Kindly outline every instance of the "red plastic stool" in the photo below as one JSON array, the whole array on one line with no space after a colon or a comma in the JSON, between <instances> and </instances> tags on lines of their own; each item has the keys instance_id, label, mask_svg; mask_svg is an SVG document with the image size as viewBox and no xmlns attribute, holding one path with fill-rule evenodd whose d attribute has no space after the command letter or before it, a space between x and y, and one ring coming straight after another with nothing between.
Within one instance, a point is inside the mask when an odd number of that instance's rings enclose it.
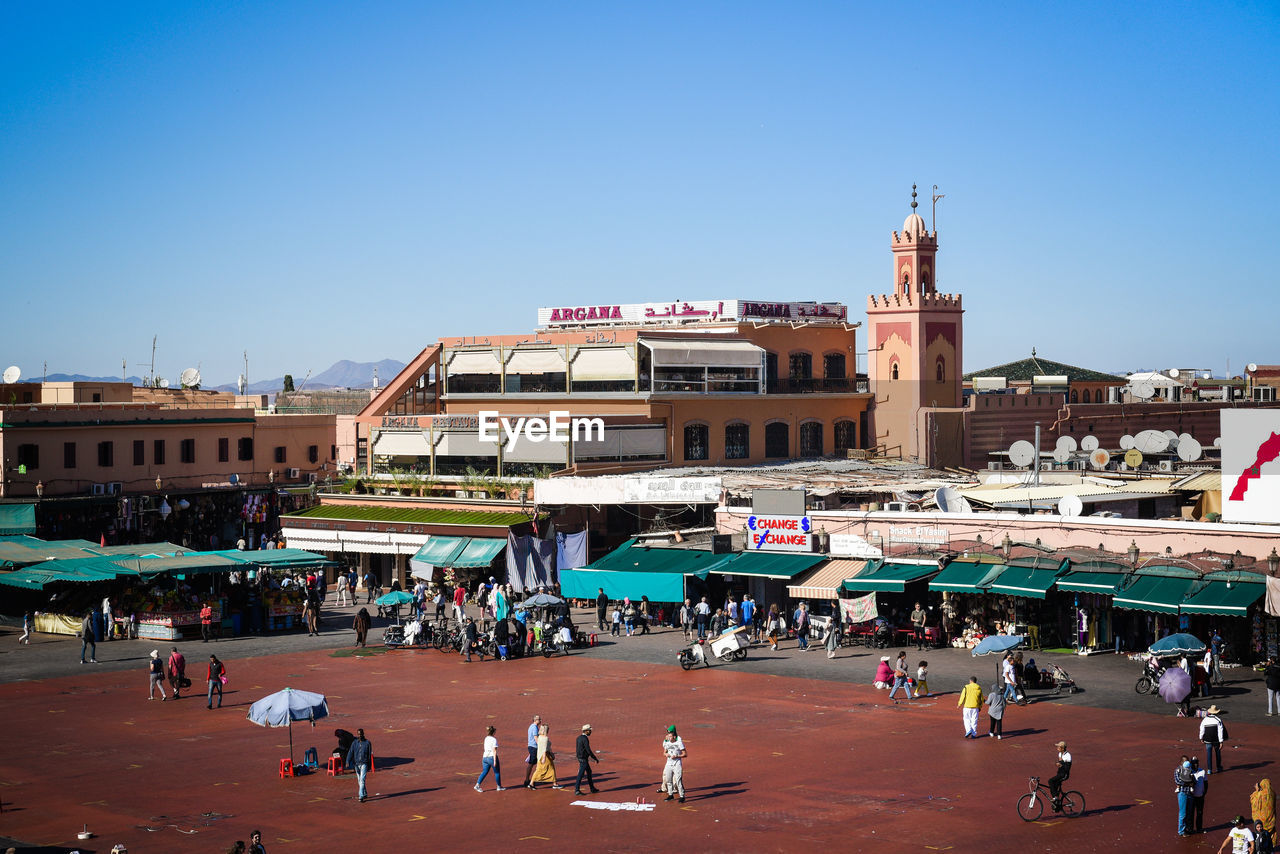
<instances>
[{"instance_id":1,"label":"red plastic stool","mask_svg":"<svg viewBox=\"0 0 1280 854\"><path fill-rule=\"evenodd\" d=\"M329 776L336 776L344 772L344 761L342 757L338 756L330 756L328 762L327 772Z\"/></svg>"},{"instance_id":2,"label":"red plastic stool","mask_svg":"<svg viewBox=\"0 0 1280 854\"><path fill-rule=\"evenodd\" d=\"M291 758L285 758L280 760L279 776L282 778L294 776L293 765Z\"/></svg>"}]
</instances>

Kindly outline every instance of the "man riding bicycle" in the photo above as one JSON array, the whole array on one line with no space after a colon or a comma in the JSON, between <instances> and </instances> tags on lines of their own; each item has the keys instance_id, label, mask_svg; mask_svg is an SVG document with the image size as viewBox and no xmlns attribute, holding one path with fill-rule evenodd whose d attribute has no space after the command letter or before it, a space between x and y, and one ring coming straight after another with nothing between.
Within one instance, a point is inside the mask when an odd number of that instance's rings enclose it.
<instances>
[{"instance_id":1,"label":"man riding bicycle","mask_svg":"<svg viewBox=\"0 0 1280 854\"><path fill-rule=\"evenodd\" d=\"M1055 775L1049 779L1048 783L1051 796L1053 809L1057 811L1061 811L1062 801L1062 785L1069 777L1072 764L1071 754L1066 750L1066 741L1058 741L1055 746L1058 752L1056 770Z\"/></svg>"}]
</instances>

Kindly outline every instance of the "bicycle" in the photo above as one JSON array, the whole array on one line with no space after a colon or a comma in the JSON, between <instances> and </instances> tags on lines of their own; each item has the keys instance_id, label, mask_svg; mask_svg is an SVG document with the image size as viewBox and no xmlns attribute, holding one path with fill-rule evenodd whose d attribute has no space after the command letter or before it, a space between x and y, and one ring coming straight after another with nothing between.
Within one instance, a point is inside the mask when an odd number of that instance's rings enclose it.
<instances>
[{"instance_id":1,"label":"bicycle","mask_svg":"<svg viewBox=\"0 0 1280 854\"><path fill-rule=\"evenodd\" d=\"M1055 804L1047 786L1041 783L1039 777L1033 775L1029 780L1030 791L1020 797L1017 803L1017 810L1020 817L1027 822L1039 821L1043 813L1045 802L1049 803L1055 813L1061 813L1071 818L1079 817L1085 810L1084 796L1076 790L1061 792L1059 803Z\"/></svg>"}]
</instances>

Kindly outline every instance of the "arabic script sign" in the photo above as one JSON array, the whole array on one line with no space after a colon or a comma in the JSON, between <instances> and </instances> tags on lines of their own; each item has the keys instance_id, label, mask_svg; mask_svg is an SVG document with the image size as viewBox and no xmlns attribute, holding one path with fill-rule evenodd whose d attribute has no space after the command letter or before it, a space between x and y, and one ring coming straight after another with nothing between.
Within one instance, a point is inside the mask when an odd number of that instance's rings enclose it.
<instances>
[{"instance_id":1,"label":"arabic script sign","mask_svg":"<svg viewBox=\"0 0 1280 854\"><path fill-rule=\"evenodd\" d=\"M683 324L694 322L734 322L742 320L777 322L841 323L847 320L847 307L839 303L725 300L688 302L576 305L538 309L538 323L542 326L577 326L668 323Z\"/></svg>"}]
</instances>

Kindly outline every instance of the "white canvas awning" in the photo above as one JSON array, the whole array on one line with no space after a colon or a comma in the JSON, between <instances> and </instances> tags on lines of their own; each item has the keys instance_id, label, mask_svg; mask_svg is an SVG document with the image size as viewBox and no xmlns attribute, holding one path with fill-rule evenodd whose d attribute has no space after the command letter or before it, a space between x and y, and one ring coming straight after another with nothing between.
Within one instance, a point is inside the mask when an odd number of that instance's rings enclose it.
<instances>
[{"instance_id":1,"label":"white canvas awning","mask_svg":"<svg viewBox=\"0 0 1280 854\"><path fill-rule=\"evenodd\" d=\"M376 456L430 456L431 448L426 434L420 431L406 432L384 432L379 433L374 442L372 453Z\"/></svg>"},{"instance_id":2,"label":"white canvas awning","mask_svg":"<svg viewBox=\"0 0 1280 854\"><path fill-rule=\"evenodd\" d=\"M579 349L572 360L572 379L576 381L595 381L634 380L636 373L635 359L628 349L621 347Z\"/></svg>"},{"instance_id":3,"label":"white canvas awning","mask_svg":"<svg viewBox=\"0 0 1280 854\"><path fill-rule=\"evenodd\" d=\"M501 374L501 365L496 351L491 349L482 350L456 350L451 352L446 372L448 375L471 374Z\"/></svg>"},{"instance_id":4,"label":"white canvas awning","mask_svg":"<svg viewBox=\"0 0 1280 854\"><path fill-rule=\"evenodd\" d=\"M562 467L566 465L568 458L568 443L548 439L538 442L532 441L522 432L515 440L514 448L508 452L504 445L503 456L504 462L514 462L548 464L555 464Z\"/></svg>"},{"instance_id":5,"label":"white canvas awning","mask_svg":"<svg viewBox=\"0 0 1280 854\"><path fill-rule=\"evenodd\" d=\"M745 341L711 341L703 339L673 340L644 339L640 342L651 349L654 367L761 367L763 363L764 349Z\"/></svg>"},{"instance_id":6,"label":"white canvas awning","mask_svg":"<svg viewBox=\"0 0 1280 854\"><path fill-rule=\"evenodd\" d=\"M667 445L666 428L661 426L639 426L635 427L606 427L602 440L579 440L574 443L574 459L610 458L608 459L642 456L665 456Z\"/></svg>"},{"instance_id":7,"label":"white canvas awning","mask_svg":"<svg viewBox=\"0 0 1280 854\"><path fill-rule=\"evenodd\" d=\"M539 349L516 349L511 351L506 366L507 373L524 374L565 373L566 369L565 357L561 350L552 348L541 348Z\"/></svg>"},{"instance_id":8,"label":"white canvas awning","mask_svg":"<svg viewBox=\"0 0 1280 854\"><path fill-rule=\"evenodd\" d=\"M436 445L435 452L436 456L483 457L497 456L498 450L497 442L482 442L477 433L465 432L444 432L436 435Z\"/></svg>"}]
</instances>

